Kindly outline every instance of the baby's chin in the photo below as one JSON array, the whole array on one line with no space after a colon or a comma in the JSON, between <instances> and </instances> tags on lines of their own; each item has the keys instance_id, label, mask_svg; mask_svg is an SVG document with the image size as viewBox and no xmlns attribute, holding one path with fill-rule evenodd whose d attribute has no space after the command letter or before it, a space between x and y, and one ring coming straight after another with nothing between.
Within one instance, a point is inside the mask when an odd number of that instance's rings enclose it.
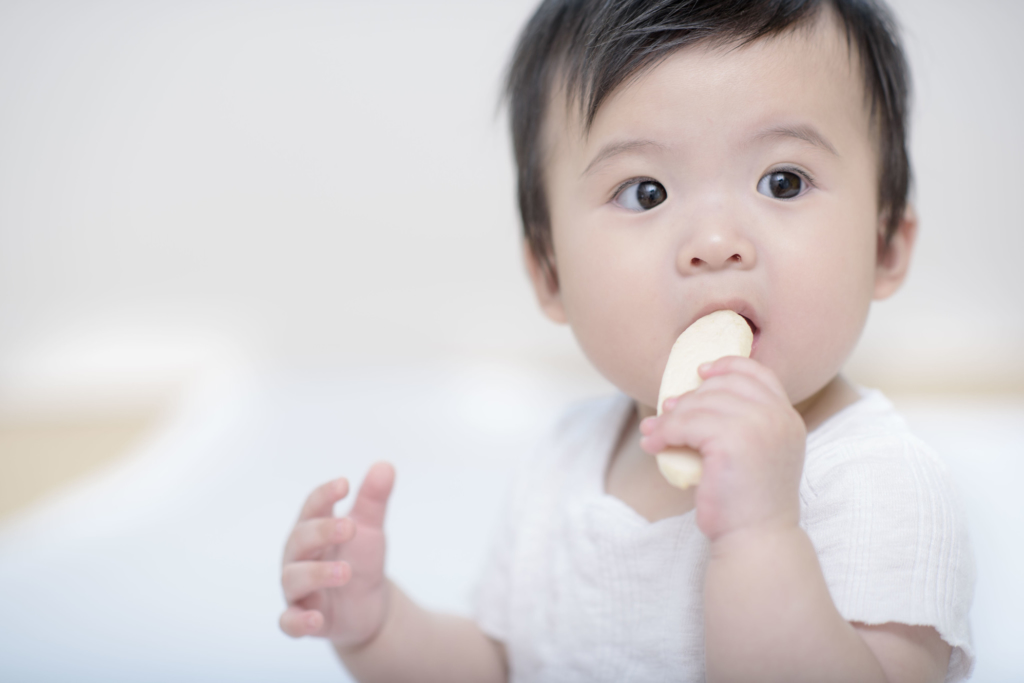
<instances>
[{"instance_id":1,"label":"baby's chin","mask_svg":"<svg viewBox=\"0 0 1024 683\"><path fill-rule=\"evenodd\" d=\"M661 375L659 371L656 382L653 383L649 381L640 383L634 387L617 383L612 380L608 379L613 382L620 391L633 400L641 419L653 415L657 414L657 402L660 390Z\"/></svg>"},{"instance_id":2,"label":"baby's chin","mask_svg":"<svg viewBox=\"0 0 1024 683\"><path fill-rule=\"evenodd\" d=\"M620 349L586 345L581 341L580 346L591 365L603 378L636 403L638 407L646 407L654 414L657 405L665 358L648 348L632 348L627 352ZM627 357L633 362L626 362Z\"/></svg>"},{"instance_id":3,"label":"baby's chin","mask_svg":"<svg viewBox=\"0 0 1024 683\"><path fill-rule=\"evenodd\" d=\"M840 374L845 356L837 352L829 354L813 354L809 348L806 352L786 354L774 353L765 353L758 361L774 373L784 389L791 404L795 406L811 401L828 387Z\"/></svg>"},{"instance_id":4,"label":"baby's chin","mask_svg":"<svg viewBox=\"0 0 1024 683\"><path fill-rule=\"evenodd\" d=\"M632 400L641 419L657 414L657 403L660 387L660 373L656 383L651 389L650 382L640 382L632 383L619 381L605 373L601 373L607 381L611 382L617 390Z\"/></svg>"},{"instance_id":5,"label":"baby's chin","mask_svg":"<svg viewBox=\"0 0 1024 683\"><path fill-rule=\"evenodd\" d=\"M654 406L643 403L634 399L635 407L640 420L653 416L657 414L657 410Z\"/></svg>"}]
</instances>

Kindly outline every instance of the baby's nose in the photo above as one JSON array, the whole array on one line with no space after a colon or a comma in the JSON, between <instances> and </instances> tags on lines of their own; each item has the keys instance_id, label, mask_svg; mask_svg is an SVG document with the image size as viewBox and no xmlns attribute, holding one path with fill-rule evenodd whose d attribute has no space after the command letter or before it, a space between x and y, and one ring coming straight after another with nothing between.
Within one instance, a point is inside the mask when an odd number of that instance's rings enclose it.
<instances>
[{"instance_id":1,"label":"baby's nose","mask_svg":"<svg viewBox=\"0 0 1024 683\"><path fill-rule=\"evenodd\" d=\"M753 244L743 236L729 229L724 228L700 231L682 244L677 257L677 268L680 273L688 275L730 268L750 269L755 265L756 253Z\"/></svg>"}]
</instances>

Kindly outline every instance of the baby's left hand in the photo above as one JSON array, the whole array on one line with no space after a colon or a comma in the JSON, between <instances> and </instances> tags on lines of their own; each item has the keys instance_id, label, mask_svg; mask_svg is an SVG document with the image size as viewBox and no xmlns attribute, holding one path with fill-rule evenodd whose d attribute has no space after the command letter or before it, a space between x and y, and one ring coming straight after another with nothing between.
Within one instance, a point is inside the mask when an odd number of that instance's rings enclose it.
<instances>
[{"instance_id":1,"label":"baby's left hand","mask_svg":"<svg viewBox=\"0 0 1024 683\"><path fill-rule=\"evenodd\" d=\"M653 455L669 447L688 447L700 453L703 460L703 474L696 492L697 523L702 531L712 542L734 531L794 526L799 522L799 486L805 450L806 430L802 418L790 403L785 391L773 372L754 360L730 355L704 367L699 374L705 380L698 389L674 399L666 399L662 416L648 418L641 423L642 448Z\"/></svg>"}]
</instances>

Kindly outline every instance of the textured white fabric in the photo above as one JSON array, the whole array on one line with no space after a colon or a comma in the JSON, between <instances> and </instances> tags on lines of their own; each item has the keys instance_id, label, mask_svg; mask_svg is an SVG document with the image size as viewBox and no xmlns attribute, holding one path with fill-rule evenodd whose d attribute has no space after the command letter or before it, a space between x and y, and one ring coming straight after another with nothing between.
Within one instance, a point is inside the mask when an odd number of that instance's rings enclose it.
<instances>
[{"instance_id":1,"label":"textured white fabric","mask_svg":"<svg viewBox=\"0 0 1024 683\"><path fill-rule=\"evenodd\" d=\"M578 405L516 479L475 599L479 627L506 645L513 681L568 683L576 681L699 681L704 679L702 586L708 543L695 524L695 512L650 523L604 489L603 479L611 452L632 409L624 395ZM973 594L974 570L963 511L943 463L909 431L888 400L878 392L864 391L860 401L837 414L808 436L801 496L801 522L814 544L832 597L845 619L873 624L892 622L933 626L954 649L946 681L962 680L974 665L968 614Z\"/></svg>"}]
</instances>

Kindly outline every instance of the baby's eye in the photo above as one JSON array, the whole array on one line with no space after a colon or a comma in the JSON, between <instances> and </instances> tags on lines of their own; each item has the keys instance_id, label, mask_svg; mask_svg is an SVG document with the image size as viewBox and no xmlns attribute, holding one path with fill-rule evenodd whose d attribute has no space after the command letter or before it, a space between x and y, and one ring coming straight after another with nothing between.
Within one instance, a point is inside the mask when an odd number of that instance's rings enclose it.
<instances>
[{"instance_id":1,"label":"baby's eye","mask_svg":"<svg viewBox=\"0 0 1024 683\"><path fill-rule=\"evenodd\" d=\"M663 185L657 181L649 180L639 181L626 187L617 194L614 201L624 208L635 211L645 211L653 208L665 201L667 193Z\"/></svg>"},{"instance_id":2,"label":"baby's eye","mask_svg":"<svg viewBox=\"0 0 1024 683\"><path fill-rule=\"evenodd\" d=\"M803 192L806 187L806 182L799 174L789 171L774 171L762 177L757 185L757 191L766 196L781 199L789 199L797 196Z\"/></svg>"}]
</instances>

